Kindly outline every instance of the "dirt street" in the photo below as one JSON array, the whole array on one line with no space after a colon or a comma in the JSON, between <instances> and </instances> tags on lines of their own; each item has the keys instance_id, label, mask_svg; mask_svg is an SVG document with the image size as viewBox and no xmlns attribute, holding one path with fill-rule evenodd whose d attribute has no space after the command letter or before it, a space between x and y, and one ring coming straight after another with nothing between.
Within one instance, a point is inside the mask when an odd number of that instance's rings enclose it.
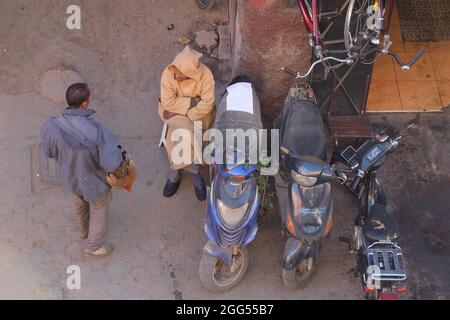
<instances>
[{"instance_id":1,"label":"dirt street","mask_svg":"<svg viewBox=\"0 0 450 320\"><path fill-rule=\"evenodd\" d=\"M156 112L160 75L163 69L183 47L178 40L215 23L227 22L226 1L219 1L215 9L207 13L199 11L192 1L166 0L77 0L82 12L81 31L66 29L66 9L74 1L62 0L2 0L0 4L0 153L2 160L0 195L0 299L290 299L363 299L359 280L354 274L355 258L337 238L350 230L358 204L342 188L334 185L335 225L331 238L324 243L319 270L312 282L304 290L292 291L284 287L281 278L281 257L283 245L278 214L274 211L267 212L261 219L261 232L249 248L251 259L247 275L236 288L225 294L212 294L201 286L198 276L198 265L206 238L203 231L205 204L196 200L190 175L185 177L177 194L168 200L162 196L167 166L166 152L158 146L162 124ZM132 193L114 192L107 237L116 250L106 259L86 259L79 248L81 244L73 227L73 218L61 185L42 181L39 175L39 130L47 117L61 113L66 104L48 98L44 76L50 70L73 70L93 88L92 108L97 111L96 117L107 125L136 160L140 175ZM407 212L423 208L406 201L400 202L400 224L405 223L408 232L407 253L415 258L411 260L412 298L449 298L448 275L445 271L448 265L448 199L440 196L439 201L429 206L421 201L431 220L423 220L418 213L410 216L421 221L422 225L407 219ZM448 172L441 173L437 182L424 182L420 197L437 197L433 189L448 190ZM66 268L71 265L81 266L81 290L69 290L66 286ZM211 67L220 86L228 80L229 66L206 57L205 62ZM423 273L433 277L431 290L423 281ZM428 265L425 253L439 256ZM431 249L427 249L430 236L434 242ZM403 176L403 168L397 168L397 176ZM417 191L409 190L408 196L417 196ZM441 221L439 227L430 221ZM446 162L438 162L442 169ZM382 170L390 170L387 164Z\"/></svg>"}]
</instances>

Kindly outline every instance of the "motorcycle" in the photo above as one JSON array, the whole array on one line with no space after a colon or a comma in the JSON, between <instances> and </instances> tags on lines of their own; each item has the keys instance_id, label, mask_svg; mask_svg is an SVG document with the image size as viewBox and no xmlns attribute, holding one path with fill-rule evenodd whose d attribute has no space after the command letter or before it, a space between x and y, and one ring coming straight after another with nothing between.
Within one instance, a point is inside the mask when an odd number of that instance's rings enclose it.
<instances>
[{"instance_id":1,"label":"motorcycle","mask_svg":"<svg viewBox=\"0 0 450 320\"><path fill-rule=\"evenodd\" d=\"M274 128L279 130L280 138L280 170L275 176L276 191L281 218L282 232L287 239L285 244L282 263L282 278L286 287L294 289L304 287L311 280L317 269L322 239L328 237L331 231L333 223L332 213L333 207L330 182L320 182L333 172L331 168L319 171L318 167L326 168L326 142L324 126L310 86L305 85L291 88L285 100L281 114L277 118L274 123ZM301 159L313 159L310 165ZM312 170L308 174L304 174L304 170ZM315 162L321 164L316 166Z\"/></svg>"},{"instance_id":2,"label":"motorcycle","mask_svg":"<svg viewBox=\"0 0 450 320\"><path fill-rule=\"evenodd\" d=\"M213 292L221 292L228 291L239 283L246 273L249 262L249 256L247 245L254 240L258 231L257 221L260 205L260 198L257 181L258 168L256 163L252 164L247 161L248 146L256 141L249 141L244 150L236 148L233 142L226 142L222 146L233 159L226 158L227 161L220 161L225 157L214 155L214 163L210 168L211 185L208 187L207 212L204 228L206 235L209 240L204 247L199 267L199 274L201 282L206 288ZM262 125L259 100L249 80L244 76L239 76L232 80L216 109L216 118L213 128L220 130L225 137L225 130L241 129L245 131L249 129L262 129Z\"/></svg>"},{"instance_id":3,"label":"motorcycle","mask_svg":"<svg viewBox=\"0 0 450 320\"><path fill-rule=\"evenodd\" d=\"M387 199L376 173L378 169L382 167L388 154L394 150L407 135L407 129L396 138L392 138L393 133L389 134L386 129L379 126L375 128L376 138L365 140L356 150L353 146L349 146L343 150L336 149L333 162L337 179L353 194L360 200L360 206L359 213L355 220L352 238L341 237L340 241L348 243L351 251L356 253L358 270L367 299L398 299L399 295L406 292L405 280L407 279L402 250L398 244L399 236L399 228L392 214L392 208Z\"/></svg>"}]
</instances>

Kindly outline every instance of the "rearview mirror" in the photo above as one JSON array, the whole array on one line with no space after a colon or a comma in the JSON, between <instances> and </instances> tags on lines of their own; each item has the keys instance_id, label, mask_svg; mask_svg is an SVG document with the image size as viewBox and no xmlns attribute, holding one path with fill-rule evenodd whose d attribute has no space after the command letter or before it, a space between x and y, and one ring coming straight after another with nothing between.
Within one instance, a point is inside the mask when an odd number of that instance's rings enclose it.
<instances>
[{"instance_id":1,"label":"rearview mirror","mask_svg":"<svg viewBox=\"0 0 450 320\"><path fill-rule=\"evenodd\" d=\"M287 160L287 164L291 171L291 175L295 182L301 185L306 187L310 187L316 185L325 183L333 180L333 173L334 169L329 165L320 159L314 157L306 156L302 156L296 157L290 156Z\"/></svg>"}]
</instances>

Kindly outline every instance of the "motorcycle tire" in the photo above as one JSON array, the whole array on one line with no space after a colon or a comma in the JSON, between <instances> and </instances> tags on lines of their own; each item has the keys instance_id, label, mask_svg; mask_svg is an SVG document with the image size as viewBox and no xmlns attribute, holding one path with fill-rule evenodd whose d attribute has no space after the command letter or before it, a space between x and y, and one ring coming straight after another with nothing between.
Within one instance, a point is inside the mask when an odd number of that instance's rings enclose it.
<instances>
[{"instance_id":1,"label":"motorcycle tire","mask_svg":"<svg viewBox=\"0 0 450 320\"><path fill-rule=\"evenodd\" d=\"M317 271L318 265L318 253L317 256L303 259L299 261L299 264L295 268L291 269L282 269L282 276L283 282L287 288L292 289L299 289L305 287L311 280L314 276ZM308 270L299 274L299 270L298 270L302 263L309 263L305 260L312 259L312 264Z\"/></svg>"},{"instance_id":2,"label":"motorcycle tire","mask_svg":"<svg viewBox=\"0 0 450 320\"><path fill-rule=\"evenodd\" d=\"M365 295L365 299L368 300L378 300L378 294L376 293L366 293Z\"/></svg>"},{"instance_id":3,"label":"motorcycle tire","mask_svg":"<svg viewBox=\"0 0 450 320\"><path fill-rule=\"evenodd\" d=\"M207 10L211 9L214 5L215 4L215 0L195 0L197 7L203 10Z\"/></svg>"},{"instance_id":4,"label":"motorcycle tire","mask_svg":"<svg viewBox=\"0 0 450 320\"><path fill-rule=\"evenodd\" d=\"M202 255L199 266L199 275L202 285L210 291L216 293L220 293L228 291L234 287L242 280L245 275L248 268L249 262L249 256L248 249L244 247L239 248L241 258L240 263L239 270L233 275L229 279L223 280L216 279L215 272L218 265L221 265L222 267L226 267L224 263L220 259L220 258L205 254Z\"/></svg>"}]
</instances>

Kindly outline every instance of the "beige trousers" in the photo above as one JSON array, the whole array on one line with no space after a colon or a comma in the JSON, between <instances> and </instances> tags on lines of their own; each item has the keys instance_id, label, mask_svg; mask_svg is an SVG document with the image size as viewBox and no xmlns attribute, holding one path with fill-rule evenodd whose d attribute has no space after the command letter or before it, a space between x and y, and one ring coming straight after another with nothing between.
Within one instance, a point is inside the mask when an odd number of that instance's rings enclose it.
<instances>
[{"instance_id":1,"label":"beige trousers","mask_svg":"<svg viewBox=\"0 0 450 320\"><path fill-rule=\"evenodd\" d=\"M85 201L83 197L77 195L72 193L69 194L69 199L75 214L76 228L80 235L88 234L88 243L86 249L87 252L92 252L98 249L105 244L107 226L108 210L109 204L112 199L112 192L110 191L99 197L95 201L89 202Z\"/></svg>"}]
</instances>

